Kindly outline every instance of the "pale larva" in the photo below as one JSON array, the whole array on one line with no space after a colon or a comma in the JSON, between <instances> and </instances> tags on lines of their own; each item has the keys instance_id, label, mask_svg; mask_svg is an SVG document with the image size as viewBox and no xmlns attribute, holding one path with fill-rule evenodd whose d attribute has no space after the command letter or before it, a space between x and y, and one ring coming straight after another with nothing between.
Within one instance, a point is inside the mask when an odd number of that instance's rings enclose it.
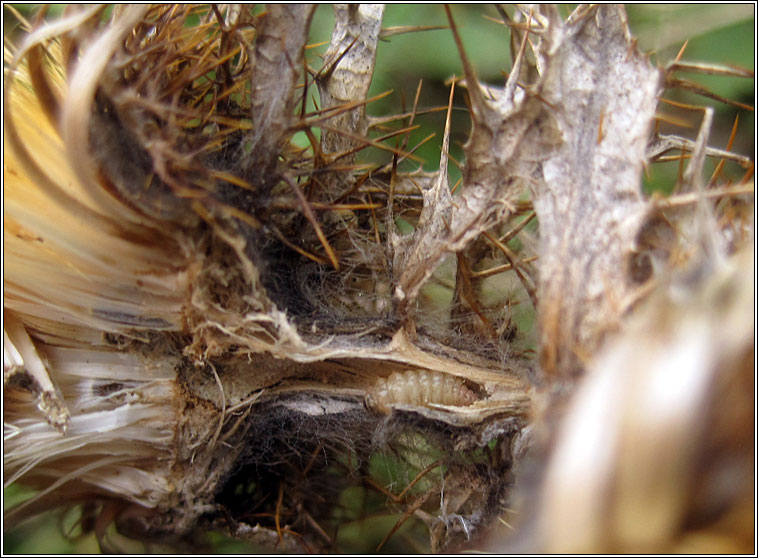
<instances>
[{"instance_id":1,"label":"pale larva","mask_svg":"<svg viewBox=\"0 0 758 558\"><path fill-rule=\"evenodd\" d=\"M434 404L456 406L467 406L477 400L477 396L471 389L467 387L462 379L452 375L428 370L410 370L402 372L395 372L387 378L379 378L370 397L371 404L379 410L386 413L390 412L392 406L399 404L422 406L429 406Z\"/></svg>"}]
</instances>

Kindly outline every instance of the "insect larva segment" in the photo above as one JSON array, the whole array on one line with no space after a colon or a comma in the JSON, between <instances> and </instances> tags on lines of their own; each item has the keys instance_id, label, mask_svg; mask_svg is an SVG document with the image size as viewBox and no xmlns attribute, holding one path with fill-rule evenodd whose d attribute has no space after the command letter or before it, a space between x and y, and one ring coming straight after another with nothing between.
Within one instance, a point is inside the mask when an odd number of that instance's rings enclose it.
<instances>
[{"instance_id":1,"label":"insect larva segment","mask_svg":"<svg viewBox=\"0 0 758 558\"><path fill-rule=\"evenodd\" d=\"M388 413L394 405L400 404L422 406L438 405L461 406L467 406L477 400L477 396L464 382L461 378L440 372L420 369L393 373L387 378L380 378L376 384L370 398L371 403L380 411Z\"/></svg>"}]
</instances>

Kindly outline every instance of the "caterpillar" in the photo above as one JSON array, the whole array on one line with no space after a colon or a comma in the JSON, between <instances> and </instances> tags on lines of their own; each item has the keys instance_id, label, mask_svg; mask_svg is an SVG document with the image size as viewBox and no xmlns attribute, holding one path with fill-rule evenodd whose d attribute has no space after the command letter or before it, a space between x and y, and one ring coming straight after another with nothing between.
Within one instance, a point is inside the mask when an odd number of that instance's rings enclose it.
<instances>
[{"instance_id":1,"label":"caterpillar","mask_svg":"<svg viewBox=\"0 0 758 558\"><path fill-rule=\"evenodd\" d=\"M461 406L467 406L477 400L476 394L466 385L462 379L452 375L434 371L417 369L400 372L395 372L387 378L379 378L369 398L370 403L381 412L389 413L393 405L402 404L424 406L438 405Z\"/></svg>"}]
</instances>

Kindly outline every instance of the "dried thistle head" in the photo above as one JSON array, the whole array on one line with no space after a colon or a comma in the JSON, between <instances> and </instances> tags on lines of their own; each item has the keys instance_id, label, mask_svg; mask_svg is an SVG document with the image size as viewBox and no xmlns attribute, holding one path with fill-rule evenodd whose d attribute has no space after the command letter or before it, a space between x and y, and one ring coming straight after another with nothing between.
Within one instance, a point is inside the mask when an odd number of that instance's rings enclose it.
<instances>
[{"instance_id":1,"label":"dried thistle head","mask_svg":"<svg viewBox=\"0 0 758 558\"><path fill-rule=\"evenodd\" d=\"M346 489L360 487L375 499L380 483L364 488L378 454L394 455L412 470L435 472L415 508L433 520L440 511L435 497L454 468L482 481L472 500L499 493L485 513L494 514L507 486L498 475L480 474L501 434L515 432L528 410L521 362L515 359L506 368L467 347L428 352L407 338L394 311L389 245L393 212L413 221L421 205L413 181L429 181L430 175L397 173L397 158L412 155L394 148L386 162L368 168L355 158L360 150L385 146L367 135L366 94L371 75L350 68L371 56L372 47L355 47L355 37L370 28L376 45L382 13L364 6L338 12L338 29L322 70L311 72L302 55L312 7L274 5L266 12L189 5L76 10L31 32L14 56L5 101L9 116L6 138L16 157L8 165L6 230L14 233L5 247L16 264L5 283L8 322L19 324L8 348L22 352L13 371L21 379L36 360L66 418L64 435L45 424L64 421L46 410L32 411L34 390L5 416L14 426L5 461L9 472L41 491L6 517L16 522L64 498L99 503L98 537L110 518L121 531L143 539L184 540L199 522L244 538L299 548L333 547L335 541L321 535L340 522L328 518ZM462 375L481 397L461 418L456 411L475 402L469 398L457 405L438 392L443 409L417 406L387 415L367 406L366 398L384 378L408 368L420 368L452 384ZM416 336L443 347L455 332L440 325ZM299 104L315 82L322 92L322 106L310 114ZM439 546L465 533L453 526L437 534ZM309 150L297 147L290 138L302 130L313 144ZM401 508L421 495L409 489L395 504ZM474 524L485 524L481 512L470 508ZM40 430L38 443L26 445L34 429ZM464 501L442 506L456 514ZM59 264L60 272L37 273ZM25 208L38 208L31 220Z\"/></svg>"},{"instance_id":2,"label":"dried thistle head","mask_svg":"<svg viewBox=\"0 0 758 558\"><path fill-rule=\"evenodd\" d=\"M497 12L512 37L513 67L502 89L480 83L449 8L445 13L461 57L472 124L460 184L449 183L450 137L457 82L451 83L438 172L405 169L415 149L407 143L421 104L384 118L368 117L369 89L382 27L382 8L362 5L335 8L335 32L318 71L306 45L315 7L305 5L241 6L136 6L69 8L59 21L38 24L9 58L4 101L6 119L5 218L6 480L35 486L39 493L5 514L11 524L58 504L83 503L82 519L106 546L108 524L136 539L195 545L197 527L289 551L337 550L350 544L340 530L375 512L394 514L373 548L391 548L397 530L413 521L428 528L432 551L453 548L480 534L513 505L517 473L529 480L529 447L548 469L535 483L546 487L537 512L547 548L645 548L626 499L610 505L624 516L612 541L593 538L583 547L555 528L564 505L561 448L572 440L571 417L593 407L575 386L597 381L605 347L652 291L680 284L685 263L692 283L706 279L753 237L750 217L736 217L752 194L751 175L731 185L716 171L706 187L700 177L705 156L717 154L752 168L749 159L708 147L709 110L705 108L700 136L689 142L653 127L661 88L681 86L672 76L681 61L661 72L637 51L621 7L579 7L565 19L552 7ZM643 195L639 173L673 147L692 152L678 192L664 201ZM637 424L617 437L625 495L648 483L656 462L636 464ZM716 408L735 394L711 365L702 373L725 393L710 402ZM699 438L732 451L716 426ZM540 342L532 348L524 324L536 318ZM695 431L670 429L670 440L685 445ZM613 363L616 389L633 373ZM719 350L740 352L749 335L733 346L716 338ZM671 528L658 541L667 545L681 533ZM633 396L620 423L633 419ZM308 97L318 88L320 104L312 108ZM691 477L713 479L693 465ZM673 522L683 509L666 507ZM359 510L346 494L366 502ZM683 457L673 450L666 466Z\"/></svg>"}]
</instances>

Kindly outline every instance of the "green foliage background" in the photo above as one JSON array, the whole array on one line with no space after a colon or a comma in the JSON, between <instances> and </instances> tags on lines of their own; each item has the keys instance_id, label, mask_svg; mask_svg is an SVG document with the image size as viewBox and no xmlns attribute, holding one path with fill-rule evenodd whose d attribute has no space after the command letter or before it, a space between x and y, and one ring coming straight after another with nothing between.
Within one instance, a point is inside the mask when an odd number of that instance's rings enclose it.
<instances>
[{"instance_id":1,"label":"green foliage background","mask_svg":"<svg viewBox=\"0 0 758 558\"><path fill-rule=\"evenodd\" d=\"M627 7L633 33L638 37L641 51L650 52L653 63L663 66L674 58L686 39L690 39L683 60L727 64L753 69L755 64L754 4L713 5L703 4L648 5L634 4ZM412 105L419 80L423 80L420 109L447 105L449 89L445 82L454 75L461 76L460 60L450 30L444 29L394 36L380 44L370 96L392 89L395 93L368 107L371 115L388 114ZM508 32L498 21L497 11L491 5L454 5L452 10L466 49L482 81L500 86L510 68ZM49 513L29 521L4 536L3 551L9 554L86 554L100 552L94 536L75 537L77 514L73 511L65 513ZM739 129L733 150L746 155L754 155L754 113L680 91L670 91L664 96L680 101L714 106L716 117L710 145L724 148L735 117L739 115ZM440 5L422 4L413 5L391 4L386 7L384 26L409 25L448 25L445 11ZM416 153L423 159L426 171L437 168L444 120L444 111L418 117L421 128L413 132L409 147L432 133L437 134ZM686 76L727 98L753 106L755 95L753 80L698 75ZM463 161L463 146L467 137L469 124L464 97L460 87L456 96L450 154L458 161ZM676 177L677 163L656 165L648 171L645 181L647 189L668 190ZM333 23L331 5L321 5L315 14L311 43L329 40ZM264 551L212 534L205 549L219 553ZM695 138L700 119L697 113L682 113L662 106L662 111L687 120L691 128L678 128L675 132ZM4 39L18 44L20 30L18 20L4 4ZM374 548L361 543L376 538L368 535L365 528L356 528L345 536L355 538L349 546L354 552L372 552ZM4 492L4 510L28 497L30 490L12 484ZM126 552L171 552L159 545L147 547L118 540ZM326 45L309 51L309 64L315 68L322 66L318 56L326 50ZM397 518L391 517L372 524L377 532L386 533ZM12 7L29 18L39 5L25 4ZM62 11L63 5L51 5L48 17L54 17ZM724 172L739 177L743 171L735 167L727 167ZM568 14L574 5L560 5L564 14ZM459 173L452 169L451 184L457 180ZM397 547L387 546L384 551L400 551Z\"/></svg>"}]
</instances>

